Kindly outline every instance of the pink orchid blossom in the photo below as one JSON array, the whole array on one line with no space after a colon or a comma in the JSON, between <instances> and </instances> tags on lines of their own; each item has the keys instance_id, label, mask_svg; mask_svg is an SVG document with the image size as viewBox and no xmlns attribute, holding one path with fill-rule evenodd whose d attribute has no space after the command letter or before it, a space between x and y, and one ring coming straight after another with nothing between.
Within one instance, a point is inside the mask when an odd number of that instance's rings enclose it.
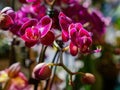
<instances>
[{"instance_id":1,"label":"pink orchid blossom","mask_svg":"<svg viewBox=\"0 0 120 90\"><path fill-rule=\"evenodd\" d=\"M72 55L76 55L78 51L79 48L80 50L80 52L83 53L88 53L89 51L89 47L91 46L92 42L92 38L89 32L83 28L81 24L79 23L77 23L73 24L73 23L69 25L69 29L71 42L70 47L70 52Z\"/></svg>"},{"instance_id":2,"label":"pink orchid blossom","mask_svg":"<svg viewBox=\"0 0 120 90\"><path fill-rule=\"evenodd\" d=\"M80 51L80 53L84 53L84 54L96 52L94 53L99 52L101 51L99 49L91 51L90 48L90 47L92 44L92 34L85 29L83 27L81 23L73 23L71 19L64 14L65 13L60 12L59 16L59 20L60 26L62 30L62 39L65 43L66 42L70 40L70 52L73 56L77 55L78 51Z\"/></svg>"},{"instance_id":3,"label":"pink orchid blossom","mask_svg":"<svg viewBox=\"0 0 120 90\"><path fill-rule=\"evenodd\" d=\"M36 44L36 42L37 44L40 38L41 33L40 32L37 28L33 27L29 27L31 28L27 28L24 35L22 37L23 40L25 40L25 45L29 47L30 47Z\"/></svg>"},{"instance_id":4,"label":"pink orchid blossom","mask_svg":"<svg viewBox=\"0 0 120 90\"><path fill-rule=\"evenodd\" d=\"M31 47L38 43L41 43L45 45L51 45L54 40L55 37L53 32L51 30L52 23L52 19L48 16L44 16L38 23L37 20L34 19L30 20L24 24L23 25L20 30L20 34L21 38L25 41L26 46Z\"/></svg>"}]
</instances>

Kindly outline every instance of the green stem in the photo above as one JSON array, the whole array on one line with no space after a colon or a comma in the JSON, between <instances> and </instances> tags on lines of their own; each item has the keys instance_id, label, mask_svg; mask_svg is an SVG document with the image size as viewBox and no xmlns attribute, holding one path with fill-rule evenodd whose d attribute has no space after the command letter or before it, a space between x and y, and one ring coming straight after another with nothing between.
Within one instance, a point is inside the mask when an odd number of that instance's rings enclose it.
<instances>
[{"instance_id":1,"label":"green stem","mask_svg":"<svg viewBox=\"0 0 120 90\"><path fill-rule=\"evenodd\" d=\"M73 73L62 63L55 63L57 64L53 63L50 63L47 65L52 66L60 66L65 69L65 71L72 75Z\"/></svg>"},{"instance_id":2,"label":"green stem","mask_svg":"<svg viewBox=\"0 0 120 90\"><path fill-rule=\"evenodd\" d=\"M39 63L42 62L44 62L45 54L45 52L47 48L47 46L42 45L42 47L39 57Z\"/></svg>"},{"instance_id":3,"label":"green stem","mask_svg":"<svg viewBox=\"0 0 120 90\"><path fill-rule=\"evenodd\" d=\"M60 54L60 63L63 64L63 53L61 49Z\"/></svg>"},{"instance_id":4,"label":"green stem","mask_svg":"<svg viewBox=\"0 0 120 90\"><path fill-rule=\"evenodd\" d=\"M71 74L75 75L79 74L80 75L85 75L85 73L81 72L74 72Z\"/></svg>"},{"instance_id":5,"label":"green stem","mask_svg":"<svg viewBox=\"0 0 120 90\"><path fill-rule=\"evenodd\" d=\"M57 50L52 60L52 63L54 63L57 56L59 52L59 50ZM51 69L53 68L52 66ZM57 58L57 60L58 60L58 59Z\"/></svg>"},{"instance_id":6,"label":"green stem","mask_svg":"<svg viewBox=\"0 0 120 90\"><path fill-rule=\"evenodd\" d=\"M68 69L63 63L56 63L58 64L52 63L47 64L50 66L62 66L60 67L64 68L65 71L71 75L76 75L77 74L84 75L86 73L80 72L73 72Z\"/></svg>"},{"instance_id":7,"label":"green stem","mask_svg":"<svg viewBox=\"0 0 120 90\"><path fill-rule=\"evenodd\" d=\"M73 75L73 71L72 73L64 64L60 64L60 66L64 68L65 71L72 75Z\"/></svg>"}]
</instances>

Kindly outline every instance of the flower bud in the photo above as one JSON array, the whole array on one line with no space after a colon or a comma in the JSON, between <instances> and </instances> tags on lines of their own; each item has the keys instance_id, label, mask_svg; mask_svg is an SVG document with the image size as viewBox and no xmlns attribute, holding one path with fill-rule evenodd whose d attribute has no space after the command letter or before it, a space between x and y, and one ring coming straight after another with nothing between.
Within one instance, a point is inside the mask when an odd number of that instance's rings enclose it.
<instances>
[{"instance_id":1,"label":"flower bud","mask_svg":"<svg viewBox=\"0 0 120 90\"><path fill-rule=\"evenodd\" d=\"M14 24L13 20L12 19L9 15L3 13L1 14L0 12L0 28L4 30L8 30L10 26Z\"/></svg>"},{"instance_id":2,"label":"flower bud","mask_svg":"<svg viewBox=\"0 0 120 90\"><path fill-rule=\"evenodd\" d=\"M12 78L16 77L19 73L21 68L20 65L20 63L14 63L16 64L12 64L8 69L8 76Z\"/></svg>"},{"instance_id":3,"label":"flower bud","mask_svg":"<svg viewBox=\"0 0 120 90\"><path fill-rule=\"evenodd\" d=\"M93 74L89 73L85 73L85 75L83 75L81 79L82 83L87 84L94 84L95 80L95 76Z\"/></svg>"},{"instance_id":4,"label":"flower bud","mask_svg":"<svg viewBox=\"0 0 120 90\"><path fill-rule=\"evenodd\" d=\"M33 73L32 74L33 78L40 80L44 80L48 79L51 75L51 70L48 65L44 63L39 63L41 64L36 65L34 69L33 68Z\"/></svg>"}]
</instances>

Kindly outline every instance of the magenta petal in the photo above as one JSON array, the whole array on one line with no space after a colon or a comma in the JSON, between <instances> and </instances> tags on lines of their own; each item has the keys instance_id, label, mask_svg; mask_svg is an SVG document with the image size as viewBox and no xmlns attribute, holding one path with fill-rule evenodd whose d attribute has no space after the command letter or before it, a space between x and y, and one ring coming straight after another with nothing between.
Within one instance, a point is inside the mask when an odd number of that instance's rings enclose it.
<instances>
[{"instance_id":1,"label":"magenta petal","mask_svg":"<svg viewBox=\"0 0 120 90\"><path fill-rule=\"evenodd\" d=\"M33 41L38 41L40 39L40 35L41 35L38 29L36 28L27 28L25 31L25 33L22 37L21 35L22 39L23 39L28 42Z\"/></svg>"},{"instance_id":2,"label":"magenta petal","mask_svg":"<svg viewBox=\"0 0 120 90\"><path fill-rule=\"evenodd\" d=\"M91 37L88 37L84 36L78 39L78 45L77 45L79 49L80 47L80 52L83 53L89 53L89 48L92 43L92 41Z\"/></svg>"},{"instance_id":3,"label":"magenta petal","mask_svg":"<svg viewBox=\"0 0 120 90\"><path fill-rule=\"evenodd\" d=\"M24 23L22 27L20 29L19 34L22 35L25 33L26 28L34 26L37 24L37 20L36 19L32 19Z\"/></svg>"},{"instance_id":4,"label":"magenta petal","mask_svg":"<svg viewBox=\"0 0 120 90\"><path fill-rule=\"evenodd\" d=\"M70 24L68 29L70 30L71 29L76 28L75 25L76 24L71 23L73 24Z\"/></svg>"},{"instance_id":5,"label":"magenta petal","mask_svg":"<svg viewBox=\"0 0 120 90\"><path fill-rule=\"evenodd\" d=\"M81 48L83 48L83 46L87 46L88 47L92 44L92 40L91 37L88 37L84 36L80 38L78 38L78 47L80 45Z\"/></svg>"},{"instance_id":6,"label":"magenta petal","mask_svg":"<svg viewBox=\"0 0 120 90\"><path fill-rule=\"evenodd\" d=\"M19 36L19 30L21 26L22 25L17 24L13 24L15 25L11 25L13 26L8 29L14 34L18 36Z\"/></svg>"},{"instance_id":7,"label":"magenta petal","mask_svg":"<svg viewBox=\"0 0 120 90\"><path fill-rule=\"evenodd\" d=\"M45 36L40 39L42 40L40 40L42 44L47 45L51 45L53 42L55 38L54 34L52 33L54 32L49 31L48 32Z\"/></svg>"},{"instance_id":8,"label":"magenta petal","mask_svg":"<svg viewBox=\"0 0 120 90\"><path fill-rule=\"evenodd\" d=\"M78 47L71 42L70 45L70 52L73 56L77 55L78 51Z\"/></svg>"},{"instance_id":9,"label":"magenta petal","mask_svg":"<svg viewBox=\"0 0 120 90\"><path fill-rule=\"evenodd\" d=\"M72 20L68 17L66 15L65 16L63 12L60 12L59 16L59 20L60 26L62 30L68 31L68 28L69 26L72 22Z\"/></svg>"},{"instance_id":10,"label":"magenta petal","mask_svg":"<svg viewBox=\"0 0 120 90\"><path fill-rule=\"evenodd\" d=\"M69 40L69 36L67 32L63 31L62 32L62 39L65 43L66 42Z\"/></svg>"},{"instance_id":11,"label":"magenta petal","mask_svg":"<svg viewBox=\"0 0 120 90\"><path fill-rule=\"evenodd\" d=\"M75 28L69 30L70 32L71 39L72 38L76 38L77 34L77 32Z\"/></svg>"},{"instance_id":12,"label":"magenta petal","mask_svg":"<svg viewBox=\"0 0 120 90\"><path fill-rule=\"evenodd\" d=\"M77 30L78 30L78 31L82 29L80 28L84 28L83 27L81 23L76 23L75 25Z\"/></svg>"},{"instance_id":13,"label":"magenta petal","mask_svg":"<svg viewBox=\"0 0 120 90\"><path fill-rule=\"evenodd\" d=\"M76 41L78 37L77 36L78 33L77 32L75 28L73 28L70 30L70 34L71 40L76 46Z\"/></svg>"},{"instance_id":14,"label":"magenta petal","mask_svg":"<svg viewBox=\"0 0 120 90\"><path fill-rule=\"evenodd\" d=\"M80 37L84 36L91 37L90 33L86 30L83 28L82 27L79 33Z\"/></svg>"},{"instance_id":15,"label":"magenta petal","mask_svg":"<svg viewBox=\"0 0 120 90\"><path fill-rule=\"evenodd\" d=\"M41 37L43 37L50 31L52 24L52 19L48 16L43 16L45 17L41 18L40 22L38 23L38 27L41 33Z\"/></svg>"}]
</instances>

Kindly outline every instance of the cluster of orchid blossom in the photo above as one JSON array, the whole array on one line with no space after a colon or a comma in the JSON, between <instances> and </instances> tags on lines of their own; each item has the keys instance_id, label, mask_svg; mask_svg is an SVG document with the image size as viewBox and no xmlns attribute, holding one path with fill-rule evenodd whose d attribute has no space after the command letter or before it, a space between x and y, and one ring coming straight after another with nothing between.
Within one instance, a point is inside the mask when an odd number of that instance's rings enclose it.
<instances>
[{"instance_id":1,"label":"cluster of orchid blossom","mask_svg":"<svg viewBox=\"0 0 120 90\"><path fill-rule=\"evenodd\" d=\"M102 35L105 30L105 25L106 27L107 22L104 17L100 14L98 16L96 12L89 13L87 9L88 8L86 8L79 4L77 0L50 0L18 0L23 4L22 6L19 10L15 11L10 7L6 7L0 11L0 29L9 31L20 38L25 41L25 46L30 47L34 46L39 44L39 43L45 46L56 46L58 50L62 53L65 51L69 50L71 55L75 56L78 54L88 54L93 53L100 52L101 48L99 48L95 50L91 50L91 45L92 47L93 40L96 40L97 35ZM41 62L37 65L35 67L32 74L35 79L44 80L50 78L51 74L51 70L49 66L60 66L64 68L70 75L70 76L78 74L83 75L83 82L90 84L95 82L95 78L92 74L88 73L76 72L75 73L70 71L63 63L61 57L60 58L60 63L49 63L47 64L43 62ZM58 44L57 41L62 41L62 44L66 43L67 45L66 46ZM72 79L71 77L71 81L72 83Z\"/></svg>"}]
</instances>

